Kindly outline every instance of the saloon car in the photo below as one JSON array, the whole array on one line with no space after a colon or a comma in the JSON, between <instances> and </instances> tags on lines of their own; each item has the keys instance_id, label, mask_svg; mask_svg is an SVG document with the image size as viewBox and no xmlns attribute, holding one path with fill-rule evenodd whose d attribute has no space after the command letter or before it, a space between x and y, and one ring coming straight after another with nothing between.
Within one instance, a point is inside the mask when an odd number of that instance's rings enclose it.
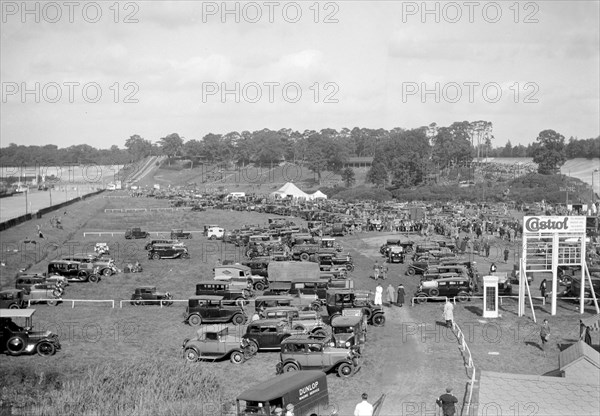
<instances>
[{"instance_id":1,"label":"saloon car","mask_svg":"<svg viewBox=\"0 0 600 416\"><path fill-rule=\"evenodd\" d=\"M152 305L171 306L173 303L172 299L172 295L168 292L159 292L155 286L142 286L136 288L131 298L131 303L136 306L145 305Z\"/></svg>"},{"instance_id":2,"label":"saloon car","mask_svg":"<svg viewBox=\"0 0 600 416\"><path fill-rule=\"evenodd\" d=\"M198 330L196 337L191 339L185 339L182 346L184 357L187 361L194 362L205 360L215 361L229 357L230 361L235 364L240 364L252 356L247 341L236 336L229 334L228 327L212 326Z\"/></svg>"},{"instance_id":3,"label":"saloon car","mask_svg":"<svg viewBox=\"0 0 600 416\"><path fill-rule=\"evenodd\" d=\"M195 296L189 299L185 314L185 318L184 322L194 326L198 326L205 323L226 323L230 322L236 325L243 325L247 320L247 316L243 307L239 305L234 301L229 300L224 300L223 296L205 295L203 296Z\"/></svg>"}]
</instances>

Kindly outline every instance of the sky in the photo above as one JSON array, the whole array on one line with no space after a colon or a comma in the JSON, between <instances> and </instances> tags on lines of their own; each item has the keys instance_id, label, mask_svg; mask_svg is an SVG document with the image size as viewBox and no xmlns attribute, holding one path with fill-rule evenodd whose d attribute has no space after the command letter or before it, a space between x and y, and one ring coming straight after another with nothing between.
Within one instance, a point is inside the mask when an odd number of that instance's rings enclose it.
<instances>
[{"instance_id":1,"label":"sky","mask_svg":"<svg viewBox=\"0 0 600 416\"><path fill-rule=\"evenodd\" d=\"M472 2L350 1L315 1L213 2L209 1L41 2L2 1L0 146L15 144L68 146L85 143L98 148L121 147L135 133L153 142L171 133L198 140L209 133L224 134L234 131L289 128L300 131L328 128L414 128L435 123L444 127L456 121L492 121L495 146L532 143L542 130L553 129L566 137L591 138L600 135L600 10L598 1Z\"/></svg>"}]
</instances>

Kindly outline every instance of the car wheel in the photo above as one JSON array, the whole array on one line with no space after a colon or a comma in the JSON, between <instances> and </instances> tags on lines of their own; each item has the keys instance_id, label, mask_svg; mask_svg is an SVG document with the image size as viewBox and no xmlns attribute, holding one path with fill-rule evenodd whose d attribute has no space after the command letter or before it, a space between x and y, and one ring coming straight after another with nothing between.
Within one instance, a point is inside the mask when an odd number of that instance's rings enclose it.
<instances>
[{"instance_id":1,"label":"car wheel","mask_svg":"<svg viewBox=\"0 0 600 416\"><path fill-rule=\"evenodd\" d=\"M347 263L346 265L346 269L348 272L352 272L354 269L354 265L350 263Z\"/></svg>"},{"instance_id":2,"label":"car wheel","mask_svg":"<svg viewBox=\"0 0 600 416\"><path fill-rule=\"evenodd\" d=\"M195 315L191 315L188 319L188 323L192 326L198 326L202 324L202 319L199 315L193 314Z\"/></svg>"},{"instance_id":3,"label":"car wheel","mask_svg":"<svg viewBox=\"0 0 600 416\"><path fill-rule=\"evenodd\" d=\"M192 348L189 348L185 350L184 355L186 360L190 362L197 362L199 359L199 355L197 351Z\"/></svg>"},{"instance_id":4,"label":"car wheel","mask_svg":"<svg viewBox=\"0 0 600 416\"><path fill-rule=\"evenodd\" d=\"M352 375L353 370L351 365L347 363L342 363L338 368L337 372L338 372L339 377L344 378L346 378Z\"/></svg>"},{"instance_id":5,"label":"car wheel","mask_svg":"<svg viewBox=\"0 0 600 416\"><path fill-rule=\"evenodd\" d=\"M10 338L6 344L7 351L11 354L19 354L24 350L26 346L26 342L25 341L22 337L18 336L13 336L15 337Z\"/></svg>"},{"instance_id":6,"label":"car wheel","mask_svg":"<svg viewBox=\"0 0 600 416\"><path fill-rule=\"evenodd\" d=\"M63 292L61 288L61 290L57 289L54 289L52 293L53 296L56 297L61 297Z\"/></svg>"},{"instance_id":7,"label":"car wheel","mask_svg":"<svg viewBox=\"0 0 600 416\"><path fill-rule=\"evenodd\" d=\"M293 328L293 330L299 331L303 331L305 330L304 326L300 325L295 325Z\"/></svg>"},{"instance_id":8,"label":"car wheel","mask_svg":"<svg viewBox=\"0 0 600 416\"><path fill-rule=\"evenodd\" d=\"M246 256L250 258L252 257L253 250L249 249L248 251L247 249Z\"/></svg>"},{"instance_id":9,"label":"car wheel","mask_svg":"<svg viewBox=\"0 0 600 416\"><path fill-rule=\"evenodd\" d=\"M265 288L265 286L263 282L258 282L254 284L254 289L258 291L263 291Z\"/></svg>"},{"instance_id":10,"label":"car wheel","mask_svg":"<svg viewBox=\"0 0 600 416\"><path fill-rule=\"evenodd\" d=\"M217 236L213 235L209 237L210 240L214 240L217 238L215 237Z\"/></svg>"},{"instance_id":11,"label":"car wheel","mask_svg":"<svg viewBox=\"0 0 600 416\"><path fill-rule=\"evenodd\" d=\"M324 329L318 329L314 331L313 334L315 336L323 338L327 337L328 334L327 333Z\"/></svg>"},{"instance_id":12,"label":"car wheel","mask_svg":"<svg viewBox=\"0 0 600 416\"><path fill-rule=\"evenodd\" d=\"M173 302L167 299L163 299L162 301L161 299L161 303L160 301L161 306L170 306L174 303Z\"/></svg>"},{"instance_id":13,"label":"car wheel","mask_svg":"<svg viewBox=\"0 0 600 416\"><path fill-rule=\"evenodd\" d=\"M188 239L192 239L192 234L189 234L187 237Z\"/></svg>"},{"instance_id":14,"label":"car wheel","mask_svg":"<svg viewBox=\"0 0 600 416\"><path fill-rule=\"evenodd\" d=\"M181 258L185 259L189 259L190 257L189 253L183 253L181 256Z\"/></svg>"},{"instance_id":15,"label":"car wheel","mask_svg":"<svg viewBox=\"0 0 600 416\"><path fill-rule=\"evenodd\" d=\"M253 355L257 353L259 349L258 343L254 340L253 341L252 339L248 341L248 349L250 354Z\"/></svg>"},{"instance_id":16,"label":"car wheel","mask_svg":"<svg viewBox=\"0 0 600 416\"><path fill-rule=\"evenodd\" d=\"M106 276L107 277L112 275L112 271L108 268L107 268L102 271L102 275Z\"/></svg>"},{"instance_id":17,"label":"car wheel","mask_svg":"<svg viewBox=\"0 0 600 416\"><path fill-rule=\"evenodd\" d=\"M412 267L409 267L406 273L410 276L414 276L416 274L416 270Z\"/></svg>"},{"instance_id":18,"label":"car wheel","mask_svg":"<svg viewBox=\"0 0 600 416\"><path fill-rule=\"evenodd\" d=\"M422 303L426 303L428 299L426 294L418 294L416 297L415 301L420 304Z\"/></svg>"},{"instance_id":19,"label":"car wheel","mask_svg":"<svg viewBox=\"0 0 600 416\"><path fill-rule=\"evenodd\" d=\"M51 343L46 341L42 341L37 345L36 350L37 354L41 356L51 356L55 354L56 350L55 346Z\"/></svg>"},{"instance_id":20,"label":"car wheel","mask_svg":"<svg viewBox=\"0 0 600 416\"><path fill-rule=\"evenodd\" d=\"M14 303L12 304L7 308L12 309L20 309L20 306L18 304Z\"/></svg>"},{"instance_id":21,"label":"car wheel","mask_svg":"<svg viewBox=\"0 0 600 416\"><path fill-rule=\"evenodd\" d=\"M457 296L457 300L460 302L464 302L468 300L470 296L469 295L469 294L463 291L461 292L459 292Z\"/></svg>"},{"instance_id":22,"label":"car wheel","mask_svg":"<svg viewBox=\"0 0 600 416\"><path fill-rule=\"evenodd\" d=\"M140 298L138 298L133 301L134 305L139 306L143 305L142 304L142 299Z\"/></svg>"},{"instance_id":23,"label":"car wheel","mask_svg":"<svg viewBox=\"0 0 600 416\"><path fill-rule=\"evenodd\" d=\"M310 256L309 255L308 253L301 253L300 258L301 261L309 261Z\"/></svg>"},{"instance_id":24,"label":"car wheel","mask_svg":"<svg viewBox=\"0 0 600 416\"><path fill-rule=\"evenodd\" d=\"M232 323L237 326L242 325L245 323L246 319L242 314L235 314L232 319Z\"/></svg>"},{"instance_id":25,"label":"car wheel","mask_svg":"<svg viewBox=\"0 0 600 416\"><path fill-rule=\"evenodd\" d=\"M322 308L320 303L316 302L314 302L313 304L312 302L310 309L318 313L322 311L321 310Z\"/></svg>"},{"instance_id":26,"label":"car wheel","mask_svg":"<svg viewBox=\"0 0 600 416\"><path fill-rule=\"evenodd\" d=\"M439 295L439 290L434 288L430 289L429 292L430 296L431 296L435 297Z\"/></svg>"},{"instance_id":27,"label":"car wheel","mask_svg":"<svg viewBox=\"0 0 600 416\"><path fill-rule=\"evenodd\" d=\"M51 306L55 306L59 303L55 300L50 300L46 302L47 304L47 305Z\"/></svg>"},{"instance_id":28,"label":"car wheel","mask_svg":"<svg viewBox=\"0 0 600 416\"><path fill-rule=\"evenodd\" d=\"M383 326L385 323L385 316L382 314L378 314L374 316L372 320L374 326Z\"/></svg>"},{"instance_id":29,"label":"car wheel","mask_svg":"<svg viewBox=\"0 0 600 416\"><path fill-rule=\"evenodd\" d=\"M94 283L98 283L100 279L98 275L94 274L93 274L89 276L88 281Z\"/></svg>"},{"instance_id":30,"label":"car wheel","mask_svg":"<svg viewBox=\"0 0 600 416\"><path fill-rule=\"evenodd\" d=\"M284 373L289 372L297 371L299 370L298 366L294 363L287 363L283 365L283 371Z\"/></svg>"},{"instance_id":31,"label":"car wheel","mask_svg":"<svg viewBox=\"0 0 600 416\"><path fill-rule=\"evenodd\" d=\"M160 259L160 255L158 253L154 253L151 258L155 260L159 260Z\"/></svg>"},{"instance_id":32,"label":"car wheel","mask_svg":"<svg viewBox=\"0 0 600 416\"><path fill-rule=\"evenodd\" d=\"M235 351L231 353L230 359L231 363L236 364L240 364L244 362L244 355L243 353L238 351Z\"/></svg>"}]
</instances>

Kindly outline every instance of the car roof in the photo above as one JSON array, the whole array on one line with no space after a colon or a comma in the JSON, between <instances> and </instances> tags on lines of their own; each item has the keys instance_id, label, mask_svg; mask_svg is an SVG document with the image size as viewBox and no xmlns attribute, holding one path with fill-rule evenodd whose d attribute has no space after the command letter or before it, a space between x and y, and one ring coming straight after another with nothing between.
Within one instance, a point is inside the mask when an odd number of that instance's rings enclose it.
<instances>
[{"instance_id":1,"label":"car roof","mask_svg":"<svg viewBox=\"0 0 600 416\"><path fill-rule=\"evenodd\" d=\"M276 306L274 307L268 307L263 310L263 313L267 313L273 311L298 311L298 308L293 306Z\"/></svg>"},{"instance_id":2,"label":"car roof","mask_svg":"<svg viewBox=\"0 0 600 416\"><path fill-rule=\"evenodd\" d=\"M293 335L287 338L280 343L322 343L324 344L329 342L327 340L323 338L315 338L314 336L307 334L300 334L296 335Z\"/></svg>"},{"instance_id":3,"label":"car roof","mask_svg":"<svg viewBox=\"0 0 600 416\"><path fill-rule=\"evenodd\" d=\"M156 286L147 285L145 286L139 286L135 288L137 289L156 289Z\"/></svg>"},{"instance_id":4,"label":"car roof","mask_svg":"<svg viewBox=\"0 0 600 416\"><path fill-rule=\"evenodd\" d=\"M331 326L334 327L338 327L353 326L359 323L360 323L363 318L360 316L350 315L348 316L335 316L331 321Z\"/></svg>"},{"instance_id":5,"label":"car roof","mask_svg":"<svg viewBox=\"0 0 600 416\"><path fill-rule=\"evenodd\" d=\"M190 300L194 299L195 300L203 300L218 301L223 300L223 296L213 295L197 295L199 296L194 296L190 297Z\"/></svg>"},{"instance_id":6,"label":"car roof","mask_svg":"<svg viewBox=\"0 0 600 416\"><path fill-rule=\"evenodd\" d=\"M254 299L255 301L262 300L293 300L294 298L293 296L287 295L261 295L263 296L258 296Z\"/></svg>"},{"instance_id":7,"label":"car roof","mask_svg":"<svg viewBox=\"0 0 600 416\"><path fill-rule=\"evenodd\" d=\"M6 290L1 290L0 293L4 294L7 293L23 292L23 290L21 289L4 289Z\"/></svg>"},{"instance_id":8,"label":"car roof","mask_svg":"<svg viewBox=\"0 0 600 416\"><path fill-rule=\"evenodd\" d=\"M273 400L282 397L292 388L300 388L310 384L316 380L326 380L326 373L316 370L303 371L288 372L261 383L242 392L237 398L239 400L264 402ZM319 386L323 385L325 383L320 383Z\"/></svg>"},{"instance_id":9,"label":"car roof","mask_svg":"<svg viewBox=\"0 0 600 416\"><path fill-rule=\"evenodd\" d=\"M228 280L203 280L205 281L200 281L196 283L197 285L200 284L216 284L227 285L231 285L231 282Z\"/></svg>"},{"instance_id":10,"label":"car roof","mask_svg":"<svg viewBox=\"0 0 600 416\"><path fill-rule=\"evenodd\" d=\"M35 313L35 309L0 309L0 318L29 318Z\"/></svg>"},{"instance_id":11,"label":"car roof","mask_svg":"<svg viewBox=\"0 0 600 416\"><path fill-rule=\"evenodd\" d=\"M215 271L218 269L224 269L231 268L245 271L249 271L250 269L250 267L244 265L238 264L226 264L228 265L223 265L215 266Z\"/></svg>"},{"instance_id":12,"label":"car roof","mask_svg":"<svg viewBox=\"0 0 600 416\"><path fill-rule=\"evenodd\" d=\"M274 319L263 319L251 322L249 325L268 326L279 326L284 324L281 319L277 319L273 318Z\"/></svg>"}]
</instances>

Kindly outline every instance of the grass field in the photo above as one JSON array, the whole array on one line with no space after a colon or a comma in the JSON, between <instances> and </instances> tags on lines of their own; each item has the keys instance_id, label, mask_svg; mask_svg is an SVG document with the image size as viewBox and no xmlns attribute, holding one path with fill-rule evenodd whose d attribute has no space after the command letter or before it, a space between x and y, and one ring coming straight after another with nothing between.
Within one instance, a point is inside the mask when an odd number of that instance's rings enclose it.
<instances>
[{"instance_id":1,"label":"grass field","mask_svg":"<svg viewBox=\"0 0 600 416\"><path fill-rule=\"evenodd\" d=\"M227 361L186 365L182 363L181 346L183 339L194 336L195 329L182 323L185 303L175 303L172 307L117 305L114 310L107 304L86 304L66 302L55 307L36 305L35 326L39 329L49 329L61 336L62 350L52 357L1 357L0 399L19 407L37 405L27 409L43 414L215 414L214 407L228 411L236 395L251 385L274 376L278 353L260 353L239 367ZM119 267L137 259L142 263L145 272L137 274L117 274L98 283L73 283L66 288L65 299L129 299L136 286L149 284L173 294L174 298L184 300L193 295L195 281L212 278L212 268L217 259L241 259L241 254L232 246L210 241L198 234L186 242L192 257L188 260L148 260L144 248L145 240L127 241L122 236L83 238L83 231L124 231L126 227L138 226L151 231L168 231L174 227L199 231L205 223L216 223L230 229L249 224L265 224L268 215L249 212L211 210L199 212L104 213L107 208L144 208L168 206L168 201L143 198L105 198L97 196L73 205L62 219L64 230L49 228L47 217L31 221L2 232L2 260L6 265L0 269L1 288L12 287L17 270L31 263L31 271L43 271L49 259L93 246L96 242L108 242ZM387 324L381 328L370 327L361 370L350 379L328 376L331 400L338 407L340 416L350 415L362 392L367 391L373 401L383 393L388 393L381 416L396 415L418 409L424 412L434 410L434 401L447 385L453 386L460 401L465 396L468 377L456 339L440 325L443 303L429 302L422 305L386 308ZM516 302L505 300L499 320L485 322L481 317L481 300L473 300L455 307L455 319L465 332L472 328L472 336L467 339L477 369L534 374L541 374L557 367L559 348L571 343L577 337L579 315L574 311L575 304L560 304L558 317L549 317L549 305L535 307L538 320L548 316L553 332L553 343L545 354L535 345L538 332L529 315L521 318L516 316ZM357 288L374 290L376 283L369 277L374 260L382 261L377 248L390 236L383 233L365 233L340 239L346 251L352 253L357 269L351 274ZM404 275L407 265L390 264L389 280L382 285L404 283L409 300L418 285L418 278ZM22 242L29 237L34 237L37 223L44 229L46 238L33 247ZM475 256L481 272L486 272L490 260ZM500 271L509 271L513 265L500 263ZM422 237L410 236L418 242Z\"/></svg>"}]
</instances>

